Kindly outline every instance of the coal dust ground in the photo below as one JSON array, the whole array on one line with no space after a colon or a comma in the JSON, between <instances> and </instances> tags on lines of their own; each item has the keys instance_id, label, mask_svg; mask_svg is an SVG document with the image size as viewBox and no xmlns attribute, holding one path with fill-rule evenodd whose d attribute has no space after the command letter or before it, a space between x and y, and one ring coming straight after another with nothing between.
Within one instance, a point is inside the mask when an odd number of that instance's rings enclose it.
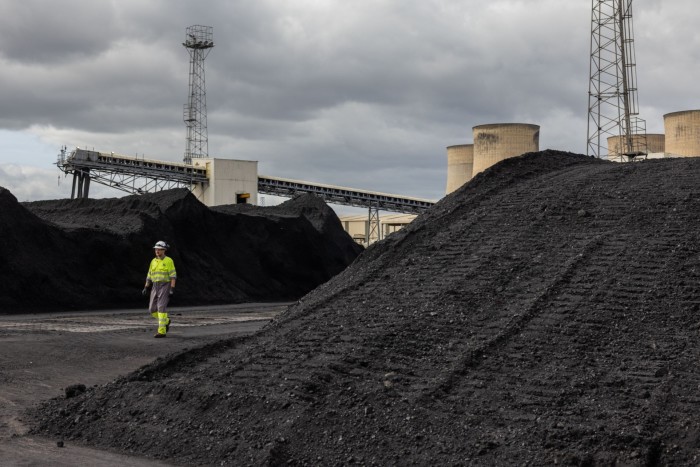
<instances>
[{"instance_id":1,"label":"coal dust ground","mask_svg":"<svg viewBox=\"0 0 700 467\"><path fill-rule=\"evenodd\" d=\"M0 187L0 314L91 309L109 309L145 306L141 292L156 240L163 240L171 244L167 254L174 259L178 274L177 288L171 304L175 306L240 303L258 301L296 300L347 267L362 250L343 229L335 213L320 199L312 195L302 195L278 206L269 208L237 205L209 208L202 204L186 189L168 190L152 194L127 196L123 198L60 200L19 203L10 192Z\"/></svg>"},{"instance_id":2,"label":"coal dust ground","mask_svg":"<svg viewBox=\"0 0 700 467\"><path fill-rule=\"evenodd\" d=\"M23 415L27 408L59 394L78 394L81 388L107 383L120 376L130 373L160 356L188 348L193 348L225 338L248 335L254 332L287 307L285 303L248 303L243 304L185 307L172 307L169 312L173 320L167 339L153 339L156 322L143 308L132 310L109 310L27 314L0 315L0 466L103 467L150 467L167 464L136 456L129 456L60 440L26 435L27 427Z\"/></svg>"},{"instance_id":3,"label":"coal dust ground","mask_svg":"<svg viewBox=\"0 0 700 467\"><path fill-rule=\"evenodd\" d=\"M131 374L70 399L54 399L33 411L35 433L186 465L695 465L700 453L700 283L700 158L670 159L621 164L555 151L544 151L509 159L485 171L399 232L365 250L350 267L310 293L252 336L223 340L159 360Z\"/></svg>"}]
</instances>

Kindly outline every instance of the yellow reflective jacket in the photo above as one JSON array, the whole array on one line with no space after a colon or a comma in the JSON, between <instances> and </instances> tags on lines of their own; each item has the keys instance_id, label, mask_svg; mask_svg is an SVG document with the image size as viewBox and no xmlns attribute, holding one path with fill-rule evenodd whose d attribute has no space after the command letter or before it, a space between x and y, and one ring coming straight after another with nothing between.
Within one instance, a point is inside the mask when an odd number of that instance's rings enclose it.
<instances>
[{"instance_id":1,"label":"yellow reflective jacket","mask_svg":"<svg viewBox=\"0 0 700 467\"><path fill-rule=\"evenodd\" d=\"M164 256L162 260L156 257L151 261L147 276L147 280L154 282L166 282L176 278L176 272L173 260L170 257Z\"/></svg>"}]
</instances>

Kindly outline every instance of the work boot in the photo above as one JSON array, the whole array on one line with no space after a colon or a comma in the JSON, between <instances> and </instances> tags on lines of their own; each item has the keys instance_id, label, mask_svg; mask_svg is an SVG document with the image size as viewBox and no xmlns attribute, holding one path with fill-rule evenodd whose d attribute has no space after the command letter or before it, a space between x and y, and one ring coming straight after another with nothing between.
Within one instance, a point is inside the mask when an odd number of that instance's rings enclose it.
<instances>
[{"instance_id":1,"label":"work boot","mask_svg":"<svg viewBox=\"0 0 700 467\"><path fill-rule=\"evenodd\" d=\"M156 333L154 336L154 338L165 338L166 336L166 334Z\"/></svg>"},{"instance_id":2,"label":"work boot","mask_svg":"<svg viewBox=\"0 0 700 467\"><path fill-rule=\"evenodd\" d=\"M166 334L169 330L169 327L171 323L171 319L169 318L168 317L168 321L166 325Z\"/></svg>"}]
</instances>

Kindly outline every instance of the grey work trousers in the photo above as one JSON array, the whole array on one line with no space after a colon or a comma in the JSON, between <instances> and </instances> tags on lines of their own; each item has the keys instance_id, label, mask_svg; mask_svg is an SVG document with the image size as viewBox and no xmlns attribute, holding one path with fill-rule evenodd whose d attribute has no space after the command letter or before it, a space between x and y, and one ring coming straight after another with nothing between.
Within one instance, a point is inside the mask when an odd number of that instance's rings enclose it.
<instances>
[{"instance_id":1,"label":"grey work trousers","mask_svg":"<svg viewBox=\"0 0 700 467\"><path fill-rule=\"evenodd\" d=\"M170 281L166 282L156 282L152 283L149 306L149 313L159 312L163 313L167 312L167 307L170 297L169 293L170 291Z\"/></svg>"}]
</instances>

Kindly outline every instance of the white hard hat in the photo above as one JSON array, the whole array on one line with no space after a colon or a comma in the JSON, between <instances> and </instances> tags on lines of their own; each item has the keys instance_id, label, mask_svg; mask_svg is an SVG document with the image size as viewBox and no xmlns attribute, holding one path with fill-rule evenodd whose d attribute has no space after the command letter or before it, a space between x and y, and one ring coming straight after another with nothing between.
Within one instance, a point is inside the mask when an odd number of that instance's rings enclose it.
<instances>
[{"instance_id":1,"label":"white hard hat","mask_svg":"<svg viewBox=\"0 0 700 467\"><path fill-rule=\"evenodd\" d=\"M153 248L156 249L168 249L169 245L166 242L162 241L158 241Z\"/></svg>"}]
</instances>

